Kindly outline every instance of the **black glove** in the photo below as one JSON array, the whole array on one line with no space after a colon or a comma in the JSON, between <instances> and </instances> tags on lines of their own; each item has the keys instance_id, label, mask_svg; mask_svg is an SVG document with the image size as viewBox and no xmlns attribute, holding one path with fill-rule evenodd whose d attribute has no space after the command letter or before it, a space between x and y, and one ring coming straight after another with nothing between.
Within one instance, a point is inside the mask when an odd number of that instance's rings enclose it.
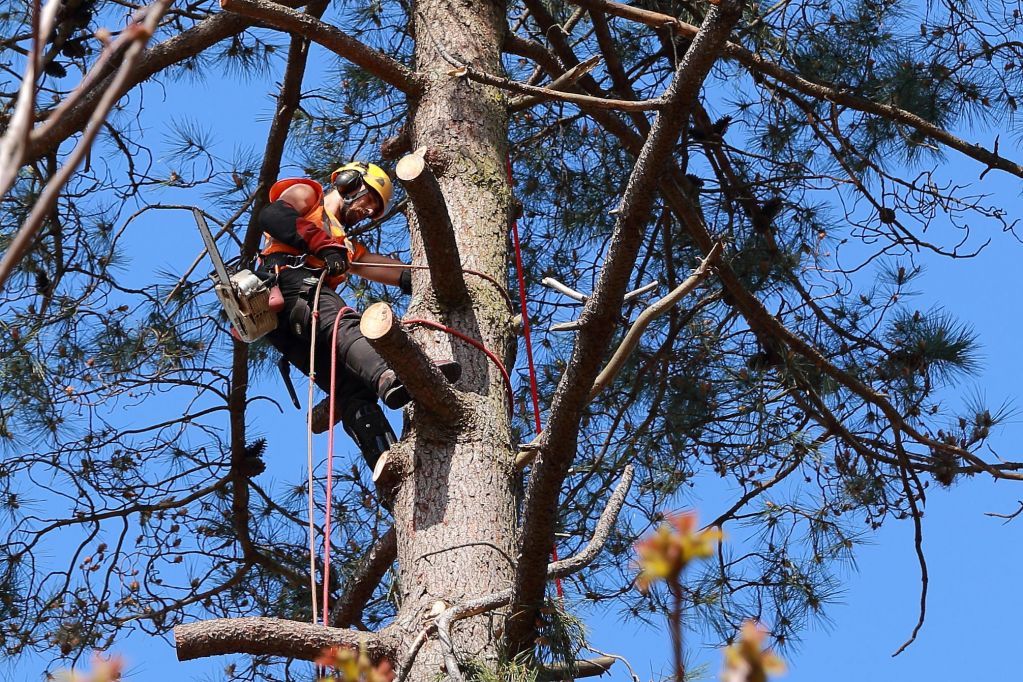
<instances>
[{"instance_id":1,"label":"black glove","mask_svg":"<svg viewBox=\"0 0 1023 682\"><path fill-rule=\"evenodd\" d=\"M343 249L335 247L331 247L326 249L321 250L318 256L325 261L325 268L327 275L333 277L343 275L349 268L348 254L347 249Z\"/></svg>"},{"instance_id":2,"label":"black glove","mask_svg":"<svg viewBox=\"0 0 1023 682\"><path fill-rule=\"evenodd\" d=\"M412 295L412 286L411 269L405 269L401 271L398 282L398 286L404 295Z\"/></svg>"}]
</instances>

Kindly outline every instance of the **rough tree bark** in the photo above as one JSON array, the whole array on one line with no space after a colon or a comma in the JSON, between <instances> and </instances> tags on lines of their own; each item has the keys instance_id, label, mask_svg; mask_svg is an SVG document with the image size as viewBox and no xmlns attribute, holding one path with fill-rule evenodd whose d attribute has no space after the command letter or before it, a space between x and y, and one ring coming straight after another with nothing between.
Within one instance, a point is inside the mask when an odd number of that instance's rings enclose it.
<instances>
[{"instance_id":1,"label":"rough tree bark","mask_svg":"<svg viewBox=\"0 0 1023 682\"><path fill-rule=\"evenodd\" d=\"M450 336L418 326L410 331L434 360L452 356L464 365L458 388L476 394L457 431L427 410L413 408L411 425L402 444L412 465L397 486L394 509L402 606L394 625L407 647L420 632L436 601L452 604L505 589L513 578L515 538L514 470L506 394L501 373L481 352ZM496 89L452 76L445 51L492 73L502 73L501 54L506 18L504 3L451 3L438 0L419 0L413 20L416 37L415 68L426 80L421 96L410 105L411 148L425 148L425 159L443 194L462 267L479 271L504 282L511 197L506 169L507 112L504 96ZM471 304L445 309L428 279L430 271L417 269L414 276L414 294L407 317L436 320L478 340L505 359L515 342L510 310L492 284L475 276L464 277ZM498 614L485 614L458 622L452 631L455 649L465 658L479 658L493 664L497 657ZM442 663L444 653L432 637L418 654L409 680L434 679ZM426 265L428 249L414 209L408 211L412 253L415 265Z\"/></svg>"}]
</instances>

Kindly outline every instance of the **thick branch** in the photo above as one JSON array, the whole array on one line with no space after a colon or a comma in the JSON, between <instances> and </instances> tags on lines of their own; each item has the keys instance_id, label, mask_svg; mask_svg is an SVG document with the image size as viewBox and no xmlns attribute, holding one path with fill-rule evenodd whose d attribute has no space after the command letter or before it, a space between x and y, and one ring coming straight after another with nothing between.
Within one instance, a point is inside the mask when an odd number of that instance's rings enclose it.
<instances>
[{"instance_id":1,"label":"thick branch","mask_svg":"<svg viewBox=\"0 0 1023 682\"><path fill-rule=\"evenodd\" d=\"M668 164L682 127L688 120L690 108L742 11L742 2L726 0L710 9L703 26L682 59L665 97L666 105L656 118L631 175L621 202L618 220L609 243L609 251L595 290L581 316L582 327L570 360L553 399L547 428L541 436L540 453L526 492L520 549L521 556L542 556L552 544L560 488L576 450L580 419L614 330L614 318L622 303L663 168ZM535 611L543 596L544 579L524 561L519 564L516 577L516 605L507 632L509 651L515 652L527 647L534 629Z\"/></svg>"},{"instance_id":2,"label":"thick branch","mask_svg":"<svg viewBox=\"0 0 1023 682\"><path fill-rule=\"evenodd\" d=\"M396 533L393 526L378 540L367 554L360 562L354 573L346 582L343 595L335 604L330 615L330 623L335 627L343 628L352 626L361 618L363 610L380 582L395 560L397 551Z\"/></svg>"},{"instance_id":3,"label":"thick branch","mask_svg":"<svg viewBox=\"0 0 1023 682\"><path fill-rule=\"evenodd\" d=\"M415 152L405 156L396 164L396 176L402 181L412 205L421 234L434 290L439 304L444 308L453 309L461 307L469 301L469 294L463 277L461 261L448 209L440 185L425 159L426 149L420 149Z\"/></svg>"},{"instance_id":4,"label":"thick branch","mask_svg":"<svg viewBox=\"0 0 1023 682\"><path fill-rule=\"evenodd\" d=\"M304 36L320 44L406 94L417 94L422 86L415 73L399 62L355 39L334 27L306 14L296 11L278 3L265 0L221 0L221 7L226 10L259 20L279 30Z\"/></svg>"},{"instance_id":5,"label":"thick branch","mask_svg":"<svg viewBox=\"0 0 1023 682\"><path fill-rule=\"evenodd\" d=\"M462 403L458 394L446 380L441 372L424 351L404 330L389 305L383 302L379 302L369 307L363 314L360 326L362 333L395 373L419 405L450 422L458 421L462 413Z\"/></svg>"},{"instance_id":6,"label":"thick branch","mask_svg":"<svg viewBox=\"0 0 1023 682\"><path fill-rule=\"evenodd\" d=\"M248 617L202 621L174 627L175 645L179 662L218 655L235 654L271 655L303 660L314 660L331 646L364 647L371 659L392 658L397 648L397 640L385 630L377 634L346 629L330 628L309 623L273 618Z\"/></svg>"}]
</instances>

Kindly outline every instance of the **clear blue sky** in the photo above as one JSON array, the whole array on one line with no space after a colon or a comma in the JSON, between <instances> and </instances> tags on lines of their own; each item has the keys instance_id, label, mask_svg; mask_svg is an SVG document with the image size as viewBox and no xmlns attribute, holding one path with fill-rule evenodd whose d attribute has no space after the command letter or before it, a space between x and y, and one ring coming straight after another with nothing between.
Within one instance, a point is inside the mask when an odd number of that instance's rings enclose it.
<instances>
[{"instance_id":1,"label":"clear blue sky","mask_svg":"<svg viewBox=\"0 0 1023 682\"><path fill-rule=\"evenodd\" d=\"M977 480L961 482L947 492L932 485L926 508L924 545L931 570L927 620L916 643L896 659L890 656L907 637L916 620L920 585L910 522L889 523L857 552L858 569L845 572L843 601L826 612L832 624L810 628L798 649L786 651L790 682L831 682L1000 679L1016 677L1014 628L1023 600L1013 583L1022 558L1019 522L1006 525L984 512L1012 512L1023 495L1023 487ZM1019 297L1022 247L1011 235L995 234L992 246L969 263L926 260L927 270L919 281L917 305L924 309L938 304L974 326L984 343L982 373L946 396L953 404L978 388L995 405L1019 395L1023 366L1018 343L1023 307ZM216 86L181 83L149 88L143 120L152 140L158 140L172 119L199 118L218 133L216 152L229 157L238 146L262 149L275 83L258 81L238 84L222 79ZM594 612L588 619L595 648L628 656L643 681L668 672L669 651L666 631L625 623L613 612ZM161 213L141 222L130 239L140 247L132 269L182 271L198 251L200 242L189 216ZM170 645L137 637L119 647L131 663L129 679L216 679L227 659L179 664ZM701 518L714 517L728 494L710 481L696 486ZM995 450L1017 459L1023 424L1016 421L998 431L992 441ZM0 662L0 680L31 680L44 667L41 661L22 660L17 666ZM990 174L985 184L1003 198L1011 214L1020 197L1016 182ZM293 439L304 426L298 413L289 412L269 435L272 441ZM708 677L715 679L720 663L719 651L698 646L699 637L690 636L695 661L708 663ZM305 462L272 462L271 473L297 479ZM967 181L976 180L979 170L952 153L948 156ZM157 154L154 175L174 165ZM613 680L628 679L623 667L615 666ZM181 196L168 192L162 201L181 201ZM967 138L985 142L992 137L967 134ZM197 92L202 94L202 109L195 108Z\"/></svg>"}]
</instances>

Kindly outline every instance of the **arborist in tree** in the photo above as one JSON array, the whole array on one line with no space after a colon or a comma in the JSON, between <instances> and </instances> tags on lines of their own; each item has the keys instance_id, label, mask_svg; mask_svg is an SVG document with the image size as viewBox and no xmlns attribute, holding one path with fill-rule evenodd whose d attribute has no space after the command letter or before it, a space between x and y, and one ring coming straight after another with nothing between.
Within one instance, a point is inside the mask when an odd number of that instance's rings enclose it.
<instances>
[{"instance_id":1,"label":"arborist in tree","mask_svg":"<svg viewBox=\"0 0 1023 682\"><path fill-rule=\"evenodd\" d=\"M261 254L264 268L275 272L284 301L277 328L266 336L291 364L308 375L315 291L322 271L327 275L319 296L315 366L317 385L329 395L331 356L335 352L338 370L335 403L343 427L359 447L372 470L380 455L398 441L377 401L379 397L391 409L399 409L411 400L405 387L360 332L360 314L346 304L334 289L353 274L399 288L406 294L411 294L411 270L398 260L373 253L346 237L346 229L365 219L377 219L385 213L394 191L387 173L375 164L351 162L333 171L326 193L319 183L302 177L277 181L269 191L270 204L259 213L258 221L265 234L265 246ZM320 433L329 429L329 401L323 401L313 412L313 432ZM449 381L457 381L461 371L459 363L451 361L438 365ZM337 348L333 348L333 327L338 316Z\"/></svg>"}]
</instances>

